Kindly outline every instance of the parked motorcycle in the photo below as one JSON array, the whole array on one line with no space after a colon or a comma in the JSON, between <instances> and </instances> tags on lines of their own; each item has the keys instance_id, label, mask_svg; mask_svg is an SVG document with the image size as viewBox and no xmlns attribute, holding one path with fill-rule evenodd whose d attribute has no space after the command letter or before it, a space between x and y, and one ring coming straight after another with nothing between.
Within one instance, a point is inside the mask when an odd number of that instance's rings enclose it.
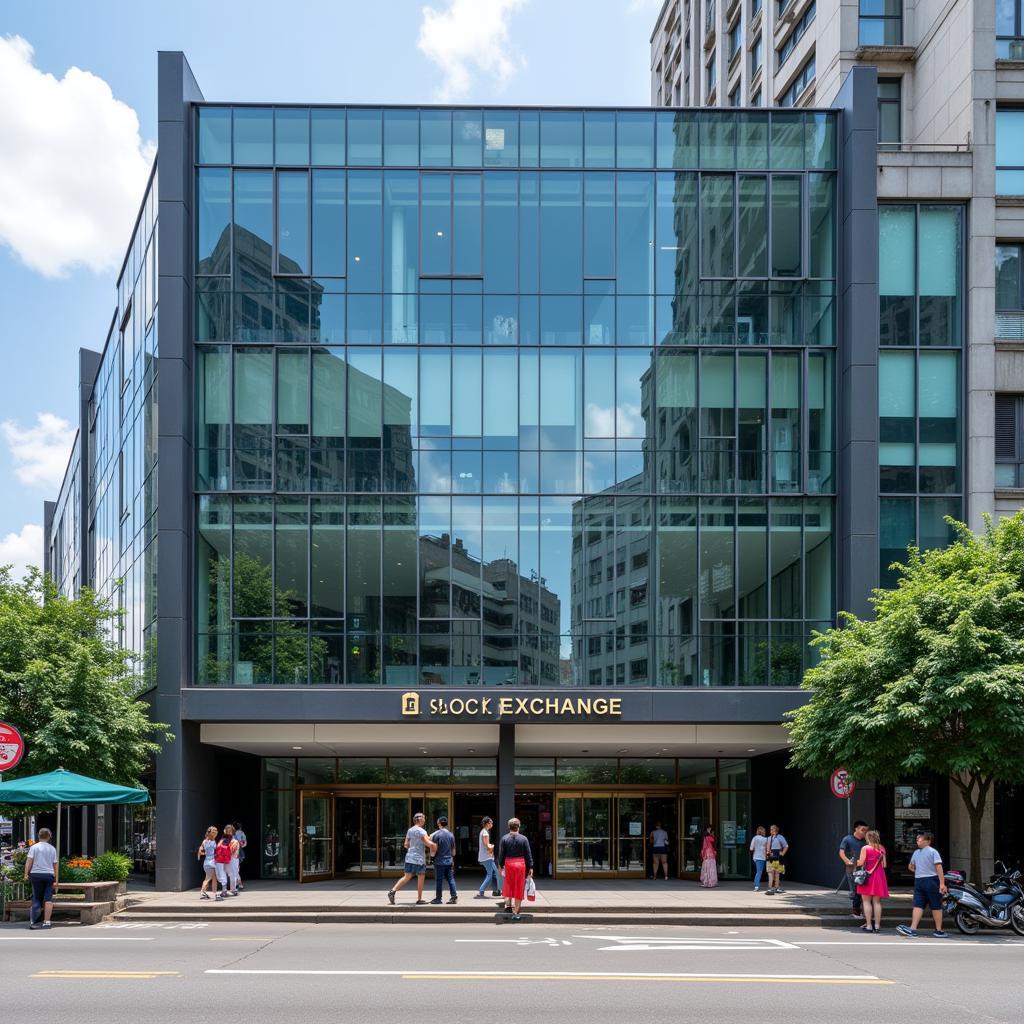
<instances>
[{"instance_id":1,"label":"parked motorcycle","mask_svg":"<svg viewBox=\"0 0 1024 1024\"><path fill-rule=\"evenodd\" d=\"M1003 928L1008 925L1018 934L1024 936L1024 880L1019 869L1009 873L1003 863L996 862L997 872L986 886L976 886L967 882L964 875L957 871L948 871L945 876L948 892L944 900L944 912L951 915L959 931L968 935L977 934L982 927Z\"/></svg>"}]
</instances>

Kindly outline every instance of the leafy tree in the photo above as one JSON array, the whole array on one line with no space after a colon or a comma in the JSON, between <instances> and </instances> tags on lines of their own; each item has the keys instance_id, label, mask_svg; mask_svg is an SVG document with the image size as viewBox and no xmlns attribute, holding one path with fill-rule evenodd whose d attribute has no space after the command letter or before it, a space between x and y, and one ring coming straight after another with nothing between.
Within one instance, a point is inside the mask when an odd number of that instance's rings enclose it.
<instances>
[{"instance_id":1,"label":"leafy tree","mask_svg":"<svg viewBox=\"0 0 1024 1024\"><path fill-rule=\"evenodd\" d=\"M0 567L0 718L16 726L26 740L26 756L8 778L48 772L59 767L122 785L136 786L153 755L160 749L157 736L165 743L174 740L164 725L149 720L147 706L139 697L140 686L133 653L118 646L112 638L119 612L87 589L74 599L60 595L51 581L32 568L21 583L14 581L8 568ZM10 813L23 814L29 809L17 808Z\"/></svg>"},{"instance_id":2,"label":"leafy tree","mask_svg":"<svg viewBox=\"0 0 1024 1024\"><path fill-rule=\"evenodd\" d=\"M876 617L870 622L844 613L845 626L816 636L821 662L805 674L803 685L815 691L809 703L791 714L792 765L820 777L843 765L853 777L888 783L925 769L947 775L962 796L970 821L970 875L977 880L981 872L981 824L993 783L1024 781L1024 511L976 534L949 519L957 538L948 548L924 552L910 546L907 564L895 566L900 576L896 589L876 591L872 601Z\"/></svg>"}]
</instances>

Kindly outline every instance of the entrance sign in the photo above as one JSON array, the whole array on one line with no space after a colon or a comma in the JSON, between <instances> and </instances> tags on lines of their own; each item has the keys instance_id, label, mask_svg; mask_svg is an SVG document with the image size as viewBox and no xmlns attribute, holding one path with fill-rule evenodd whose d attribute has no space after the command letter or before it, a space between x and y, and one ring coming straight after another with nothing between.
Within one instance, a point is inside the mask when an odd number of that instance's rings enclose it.
<instances>
[{"instance_id":1,"label":"entrance sign","mask_svg":"<svg viewBox=\"0 0 1024 1024\"><path fill-rule=\"evenodd\" d=\"M18 730L8 723L0 722L0 772L9 771L16 767L23 758L25 751L24 741Z\"/></svg>"},{"instance_id":2,"label":"entrance sign","mask_svg":"<svg viewBox=\"0 0 1024 1024\"><path fill-rule=\"evenodd\" d=\"M425 705L429 716L434 718L465 717L499 719L503 717L532 717L549 716L580 718L599 717L620 717L622 713L622 698L586 697L510 697L431 698L425 702L417 692L405 692L400 699L402 716L419 717Z\"/></svg>"},{"instance_id":3,"label":"entrance sign","mask_svg":"<svg viewBox=\"0 0 1024 1024\"><path fill-rule=\"evenodd\" d=\"M833 795L838 798L843 799L849 799L855 791L856 787L855 782L850 779L846 768L838 768L832 774L830 780L830 788Z\"/></svg>"}]
</instances>

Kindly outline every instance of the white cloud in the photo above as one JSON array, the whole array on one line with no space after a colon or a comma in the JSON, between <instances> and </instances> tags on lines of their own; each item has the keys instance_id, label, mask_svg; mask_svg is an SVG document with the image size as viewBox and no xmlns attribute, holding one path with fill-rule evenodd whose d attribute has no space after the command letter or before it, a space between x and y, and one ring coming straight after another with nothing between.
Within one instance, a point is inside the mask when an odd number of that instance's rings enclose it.
<instances>
[{"instance_id":1,"label":"white cloud","mask_svg":"<svg viewBox=\"0 0 1024 1024\"><path fill-rule=\"evenodd\" d=\"M627 11L630 14L647 14L655 16L659 13L665 0L629 0Z\"/></svg>"},{"instance_id":2,"label":"white cloud","mask_svg":"<svg viewBox=\"0 0 1024 1024\"><path fill-rule=\"evenodd\" d=\"M42 567L43 549L43 531L41 526L36 524L25 524L19 533L10 533L0 539L0 567L12 565L12 578L18 581L22 578L28 566Z\"/></svg>"},{"instance_id":3,"label":"white cloud","mask_svg":"<svg viewBox=\"0 0 1024 1024\"><path fill-rule=\"evenodd\" d=\"M0 240L11 248L25 264L47 276L57 276L78 265L97 271L113 268L124 254L156 149L140 139L138 117L132 108L115 98L105 80L76 67L69 68L61 80L34 67L32 46L20 36L0 37L0 203Z\"/></svg>"},{"instance_id":4,"label":"white cloud","mask_svg":"<svg viewBox=\"0 0 1024 1024\"><path fill-rule=\"evenodd\" d=\"M508 24L511 13L525 5L528 0L449 0L446 10L437 10L429 6L423 7L418 46L425 56L439 66L445 76L435 93L440 102L449 102L466 96L470 90L474 70L496 77L499 82L505 82L524 65L523 58L509 45Z\"/></svg>"},{"instance_id":5,"label":"white cloud","mask_svg":"<svg viewBox=\"0 0 1024 1024\"><path fill-rule=\"evenodd\" d=\"M0 424L0 429L9 448L17 478L24 484L54 489L59 488L63 479L75 431L67 421L50 413L39 413L34 426L23 428L9 419Z\"/></svg>"}]
</instances>

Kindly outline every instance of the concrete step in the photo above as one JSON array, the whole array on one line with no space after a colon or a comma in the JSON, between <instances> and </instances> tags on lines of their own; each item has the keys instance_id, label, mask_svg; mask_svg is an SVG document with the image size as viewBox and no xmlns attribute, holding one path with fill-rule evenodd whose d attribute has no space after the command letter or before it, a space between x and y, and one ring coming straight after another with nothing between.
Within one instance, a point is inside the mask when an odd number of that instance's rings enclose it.
<instances>
[{"instance_id":1,"label":"concrete step","mask_svg":"<svg viewBox=\"0 0 1024 1024\"><path fill-rule=\"evenodd\" d=\"M186 923L259 923L354 924L361 923L432 924L483 923L511 920L495 908L488 913L468 912L460 907L444 908L353 908L349 911L323 910L241 909L236 904L208 906L138 913L134 909L120 912L109 918L111 922L140 924L165 922ZM650 914L633 910L597 913L574 910L554 911L529 911L524 908L524 922L540 925L566 924L573 925L634 926L638 925L728 927L815 927L848 923L850 919L827 919L810 914L798 913L755 914L736 912L709 915L697 912L663 912L652 923Z\"/></svg>"},{"instance_id":2,"label":"concrete step","mask_svg":"<svg viewBox=\"0 0 1024 1024\"><path fill-rule=\"evenodd\" d=\"M217 912L321 915L326 914L341 916L374 913L381 910L392 913L459 913L488 916L495 914L498 904L496 900L460 900L455 911L447 908L443 911L414 906L409 902L400 902L392 909L382 899L379 906L365 903L337 904L261 904L242 897L226 901L202 901L197 898L171 903L164 901L129 903L125 910L139 916L197 912L212 905ZM530 912L540 915L567 914L582 916L601 916L621 914L660 918L667 915L680 915L710 917L745 917L806 916L814 918L833 917L849 920L847 907L803 907L768 902L754 911L725 905L696 905L678 906L663 904L649 906L602 904L542 904L530 908Z\"/></svg>"}]
</instances>

